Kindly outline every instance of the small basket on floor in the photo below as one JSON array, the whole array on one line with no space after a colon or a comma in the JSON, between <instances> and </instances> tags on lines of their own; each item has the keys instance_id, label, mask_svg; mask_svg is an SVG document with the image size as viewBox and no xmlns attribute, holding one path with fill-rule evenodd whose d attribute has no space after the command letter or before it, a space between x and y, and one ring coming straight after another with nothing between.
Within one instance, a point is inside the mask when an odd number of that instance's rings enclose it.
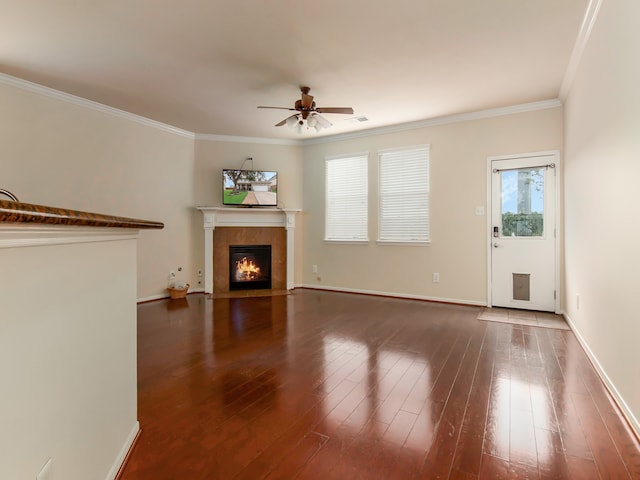
<instances>
[{"instance_id":1,"label":"small basket on floor","mask_svg":"<svg viewBox=\"0 0 640 480\"><path fill-rule=\"evenodd\" d=\"M186 284L183 288L179 288L169 287L167 289L169 292L171 300L172 299L176 299L185 298L188 292L189 286L189 284Z\"/></svg>"}]
</instances>

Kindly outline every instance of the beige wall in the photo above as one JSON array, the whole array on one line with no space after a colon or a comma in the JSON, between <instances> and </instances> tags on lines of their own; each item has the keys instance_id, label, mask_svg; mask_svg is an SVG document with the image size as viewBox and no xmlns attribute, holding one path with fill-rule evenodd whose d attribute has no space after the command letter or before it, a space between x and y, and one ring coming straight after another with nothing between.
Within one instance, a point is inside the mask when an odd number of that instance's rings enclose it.
<instances>
[{"instance_id":1,"label":"beige wall","mask_svg":"<svg viewBox=\"0 0 640 480\"><path fill-rule=\"evenodd\" d=\"M177 278L189 282L194 290L202 287L195 271L204 268L202 216L193 205L221 205L221 169L239 168L246 157L253 157L253 168L278 170L280 179L279 202L285 208L304 208L304 213L297 218L295 283L477 303L486 301L485 217L475 215L475 206L486 205L486 156L556 149L561 148L561 109L552 109L307 146L237 142L192 138L90 108L0 83L0 138L4 151L0 161L4 173L1 187L14 191L23 201L163 221L165 230L141 232L138 261L138 299L164 295L169 271L183 267ZM432 206L432 244L428 247L376 246L376 213L377 149L418 144L431 144ZM370 151L371 191L370 229L372 242L363 247L324 245L324 156L361 151ZM437 271L441 276L440 284L431 284L431 273ZM311 275L312 264L319 265L319 275Z\"/></svg>"},{"instance_id":2,"label":"beige wall","mask_svg":"<svg viewBox=\"0 0 640 480\"><path fill-rule=\"evenodd\" d=\"M108 113L36 93L0 82L0 172L0 187L10 190L24 202L160 221L165 224L165 230L141 232L138 250L138 298L165 294L169 270L183 265L185 280L194 278L190 214L193 204L193 139Z\"/></svg>"},{"instance_id":3,"label":"beige wall","mask_svg":"<svg viewBox=\"0 0 640 480\"><path fill-rule=\"evenodd\" d=\"M492 156L562 149L562 108L544 110L423 128L304 147L304 221L305 227L303 280L305 285L395 294L469 303L485 304L487 299L486 246L486 216L475 215L476 206L486 206L487 186L486 174L487 157ZM377 214L378 150L430 143L430 168L431 182L430 211L431 246L403 246L377 245ZM369 245L340 245L324 243L324 157L369 151ZM440 272L440 284L432 283L432 272ZM318 264L318 274L312 274L311 267Z\"/></svg>"},{"instance_id":4,"label":"beige wall","mask_svg":"<svg viewBox=\"0 0 640 480\"><path fill-rule=\"evenodd\" d=\"M137 242L135 232L115 233L97 229L67 228L61 234L59 228L39 229L23 228L17 232L10 226L0 224L0 306L0 376L2 383L0 402L0 479L34 479L47 460L51 458L54 479L113 480L139 428L137 420L135 267Z\"/></svg>"},{"instance_id":5,"label":"beige wall","mask_svg":"<svg viewBox=\"0 0 640 480\"><path fill-rule=\"evenodd\" d=\"M640 175L640 65L638 58L640 3L635 0L606 0L602 6L565 105L565 177L566 313L596 362L624 405L636 428L640 432L640 364L638 307L640 251L637 244L640 237L640 205L636 200Z\"/></svg>"}]
</instances>

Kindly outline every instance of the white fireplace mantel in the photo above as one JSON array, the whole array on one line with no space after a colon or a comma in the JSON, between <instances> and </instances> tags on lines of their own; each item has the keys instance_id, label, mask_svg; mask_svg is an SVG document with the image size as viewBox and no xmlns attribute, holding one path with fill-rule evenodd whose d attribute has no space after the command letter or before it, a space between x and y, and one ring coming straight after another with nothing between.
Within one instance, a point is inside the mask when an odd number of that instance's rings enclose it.
<instances>
[{"instance_id":1,"label":"white fireplace mantel","mask_svg":"<svg viewBox=\"0 0 640 480\"><path fill-rule=\"evenodd\" d=\"M286 264L286 289L294 289L294 243L295 215L302 210L297 209L222 207L200 206L196 208L202 212L204 217L204 228L205 238L204 247L205 269L205 293L213 293L213 232L216 227L281 227L286 229L286 245L287 249Z\"/></svg>"}]
</instances>

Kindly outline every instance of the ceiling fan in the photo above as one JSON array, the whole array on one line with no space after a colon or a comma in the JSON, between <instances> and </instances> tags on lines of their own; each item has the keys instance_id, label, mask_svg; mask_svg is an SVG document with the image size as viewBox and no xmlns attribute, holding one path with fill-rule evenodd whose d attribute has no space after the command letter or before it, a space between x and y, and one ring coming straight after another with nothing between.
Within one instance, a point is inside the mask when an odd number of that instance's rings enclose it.
<instances>
[{"instance_id":1,"label":"ceiling fan","mask_svg":"<svg viewBox=\"0 0 640 480\"><path fill-rule=\"evenodd\" d=\"M300 133L302 126L306 123L308 128L314 128L318 131L329 127L333 124L319 114L322 113L353 114L353 108L349 107L317 107L313 96L309 95L310 87L300 86L301 94L301 99L296 100L293 108L283 107L257 106L261 108L280 109L292 111L298 112L275 124L275 126L282 126L286 124L292 128L297 129Z\"/></svg>"}]
</instances>

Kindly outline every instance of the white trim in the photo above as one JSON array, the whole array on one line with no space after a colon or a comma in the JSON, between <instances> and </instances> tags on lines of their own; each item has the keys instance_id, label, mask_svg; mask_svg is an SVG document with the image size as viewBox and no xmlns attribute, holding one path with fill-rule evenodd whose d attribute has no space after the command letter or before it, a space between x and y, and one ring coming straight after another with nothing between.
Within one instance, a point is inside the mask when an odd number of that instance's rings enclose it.
<instances>
[{"instance_id":1,"label":"white trim","mask_svg":"<svg viewBox=\"0 0 640 480\"><path fill-rule=\"evenodd\" d=\"M555 290L555 313L560 314L562 310L562 297L561 299L562 290L561 265L563 265L564 253L561 240L563 233L562 227L564 224L564 217L562 208L561 197L563 193L562 163L561 156L559 151L555 151L556 157L556 166L555 171L556 177L555 214L555 224L554 228L555 242L555 259L556 263L555 280L556 287Z\"/></svg>"},{"instance_id":2,"label":"white trim","mask_svg":"<svg viewBox=\"0 0 640 480\"><path fill-rule=\"evenodd\" d=\"M371 295L413 300L420 300L444 303L448 303L473 306L486 306L486 302L480 301L461 299L455 299L403 293L349 288L310 284L300 284L295 286L297 288L301 288L332 291L348 293Z\"/></svg>"},{"instance_id":3,"label":"white trim","mask_svg":"<svg viewBox=\"0 0 640 480\"><path fill-rule=\"evenodd\" d=\"M0 84L8 85L69 103L96 110L101 112L195 140L227 142L300 146L330 143L349 139L366 137L427 127L461 122L560 107L563 103L558 99L551 99L542 101L451 115L363 130L350 133L331 135L318 138L304 139L288 139L234 136L192 132L116 108L9 75L0 72ZM592 4L596 1L598 9L602 0L592 0ZM589 34L595 17L596 10L593 21L589 25Z\"/></svg>"},{"instance_id":4,"label":"white trim","mask_svg":"<svg viewBox=\"0 0 640 480\"><path fill-rule=\"evenodd\" d=\"M344 154L340 154L325 156L324 159L325 161L329 160L333 160L347 158L362 156L366 156L368 158L370 154L371 153L367 150L364 151Z\"/></svg>"},{"instance_id":5,"label":"white trim","mask_svg":"<svg viewBox=\"0 0 640 480\"><path fill-rule=\"evenodd\" d=\"M490 161L499 160L507 160L525 158L543 157L548 156L555 155L559 157L559 150L551 150L549 151L534 152L528 153L524 153L509 155L503 155L487 157L490 165Z\"/></svg>"},{"instance_id":6,"label":"white trim","mask_svg":"<svg viewBox=\"0 0 640 480\"><path fill-rule=\"evenodd\" d=\"M170 125L122 110L64 92L59 91L49 87L44 86L2 73L0 73L0 84L10 85L30 92L42 95L68 103L84 107L154 128L193 139L194 135L193 133Z\"/></svg>"},{"instance_id":7,"label":"white trim","mask_svg":"<svg viewBox=\"0 0 640 480\"><path fill-rule=\"evenodd\" d=\"M323 243L329 245L367 245L371 242L368 240L331 240L325 239L324 238Z\"/></svg>"},{"instance_id":8,"label":"white trim","mask_svg":"<svg viewBox=\"0 0 640 480\"><path fill-rule=\"evenodd\" d=\"M164 294L159 294L136 298L136 303L145 303L151 301L159 300L167 298L171 298L169 293L162 293ZM201 287L199 288L189 288L187 295L194 293L205 293L205 289Z\"/></svg>"},{"instance_id":9,"label":"white trim","mask_svg":"<svg viewBox=\"0 0 640 480\"><path fill-rule=\"evenodd\" d=\"M292 289L294 282L295 243L294 239L295 223L295 215L302 210L298 209L221 207L213 206L199 206L195 208L202 212L203 216L205 270L204 274L205 286L204 293L213 293L213 232L216 227L281 227L286 229L286 289Z\"/></svg>"},{"instance_id":10,"label":"white trim","mask_svg":"<svg viewBox=\"0 0 640 480\"><path fill-rule=\"evenodd\" d=\"M211 134L195 134L195 138L199 140L257 143L265 143L302 146L324 144L340 141L398 132L422 128L496 117L561 107L562 103L558 98L509 106L450 115L368 129L353 132L299 140L291 139L276 139L228 136ZM346 155L337 155L325 158L343 157Z\"/></svg>"},{"instance_id":11,"label":"white trim","mask_svg":"<svg viewBox=\"0 0 640 480\"><path fill-rule=\"evenodd\" d=\"M486 221L486 230L485 234L486 248L486 288L487 299L486 303L487 307L492 307L492 261L491 257L492 253L491 249L492 247L492 207L492 173L491 160L487 157L486 184L486 205L485 209Z\"/></svg>"},{"instance_id":12,"label":"white trim","mask_svg":"<svg viewBox=\"0 0 640 480\"><path fill-rule=\"evenodd\" d=\"M332 135L323 137L304 140L302 142L303 146L330 143L346 140L422 128L496 117L507 115L561 107L562 103L557 99L551 99L542 101L497 108L444 116L434 118L370 129L349 133Z\"/></svg>"},{"instance_id":13,"label":"white trim","mask_svg":"<svg viewBox=\"0 0 640 480\"><path fill-rule=\"evenodd\" d=\"M151 296L141 297L137 298L136 302L139 303L144 303L146 302L158 300L171 297L169 293L162 293L164 294L149 295Z\"/></svg>"},{"instance_id":14,"label":"white trim","mask_svg":"<svg viewBox=\"0 0 640 480\"><path fill-rule=\"evenodd\" d=\"M422 149L426 149L430 154L430 148L431 144L427 143L428 144L418 144L399 147L387 148L377 150L377 154L378 158L382 155L387 154L400 153L405 151Z\"/></svg>"},{"instance_id":15,"label":"white trim","mask_svg":"<svg viewBox=\"0 0 640 480\"><path fill-rule=\"evenodd\" d=\"M205 134L197 133L194 140L243 143L256 144L284 145L295 146L301 146L305 143L302 140L292 139L266 138L262 137L247 137L227 135Z\"/></svg>"},{"instance_id":16,"label":"white trim","mask_svg":"<svg viewBox=\"0 0 640 480\"><path fill-rule=\"evenodd\" d=\"M301 211L300 209L257 208L202 206L197 206L196 209L201 211L205 217L204 228L227 227L274 227L295 228L295 214Z\"/></svg>"},{"instance_id":17,"label":"white trim","mask_svg":"<svg viewBox=\"0 0 640 480\"><path fill-rule=\"evenodd\" d=\"M399 241L395 240L391 241L380 240L376 240L376 245L389 246L430 246L432 242L430 241Z\"/></svg>"},{"instance_id":18,"label":"white trim","mask_svg":"<svg viewBox=\"0 0 640 480\"><path fill-rule=\"evenodd\" d=\"M569 60L561 86L559 92L559 98L562 102L566 101L570 88L575 78L583 54L591 34L594 25L597 19L600 8L604 0L590 0L588 6Z\"/></svg>"},{"instance_id":19,"label":"white trim","mask_svg":"<svg viewBox=\"0 0 640 480\"><path fill-rule=\"evenodd\" d=\"M554 274L555 282L555 300L554 311L557 315L561 313L560 291L561 279L560 275L561 255L560 244L561 232L560 211L561 184L562 180L561 173L561 159L559 150L537 152L495 156L487 157L487 174L486 178L487 198L486 232L487 250L487 297L486 306L492 307L492 207L492 161L506 160L524 158L530 158L550 156L554 156L556 165L555 172L556 176L555 183L555 225L554 223L555 237L554 247L555 253L555 270Z\"/></svg>"},{"instance_id":20,"label":"white trim","mask_svg":"<svg viewBox=\"0 0 640 480\"><path fill-rule=\"evenodd\" d=\"M136 421L129 434L117 457L107 475L105 480L115 480L116 477L126 458L128 453L132 446L134 441L140 430L139 422Z\"/></svg>"},{"instance_id":21,"label":"white trim","mask_svg":"<svg viewBox=\"0 0 640 480\"><path fill-rule=\"evenodd\" d=\"M0 224L0 248L16 248L37 246L73 244L138 239L140 230L134 229L92 227L64 226L40 224L36 225L28 224Z\"/></svg>"},{"instance_id":22,"label":"white trim","mask_svg":"<svg viewBox=\"0 0 640 480\"><path fill-rule=\"evenodd\" d=\"M594 353L590 348L588 344L571 318L565 312L563 314L572 331L607 389L618 405L623 415L635 433L638 438L640 438L640 423L619 392Z\"/></svg>"}]
</instances>

